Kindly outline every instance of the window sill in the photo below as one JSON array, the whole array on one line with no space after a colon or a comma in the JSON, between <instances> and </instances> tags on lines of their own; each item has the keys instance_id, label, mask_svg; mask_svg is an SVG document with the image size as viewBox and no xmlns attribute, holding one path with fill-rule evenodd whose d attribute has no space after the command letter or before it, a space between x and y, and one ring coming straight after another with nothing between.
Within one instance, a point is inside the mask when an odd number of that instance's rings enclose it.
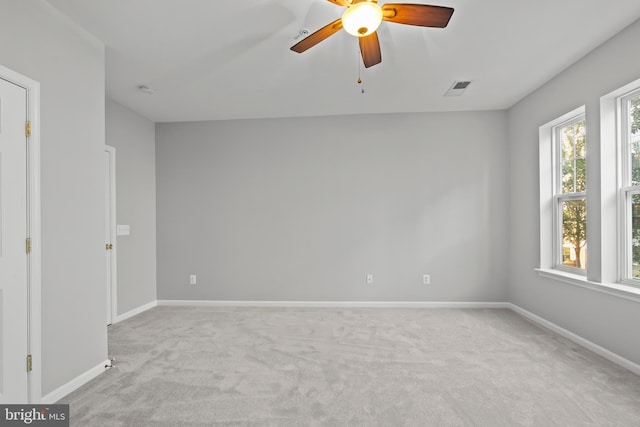
<instances>
[{"instance_id":1,"label":"window sill","mask_svg":"<svg viewBox=\"0 0 640 427\"><path fill-rule=\"evenodd\" d=\"M587 280L585 276L570 273L552 269L548 269L536 268L535 270L540 276L588 289L593 291L602 293L633 301L640 303L640 288L635 287L622 284L612 283L598 283Z\"/></svg>"}]
</instances>

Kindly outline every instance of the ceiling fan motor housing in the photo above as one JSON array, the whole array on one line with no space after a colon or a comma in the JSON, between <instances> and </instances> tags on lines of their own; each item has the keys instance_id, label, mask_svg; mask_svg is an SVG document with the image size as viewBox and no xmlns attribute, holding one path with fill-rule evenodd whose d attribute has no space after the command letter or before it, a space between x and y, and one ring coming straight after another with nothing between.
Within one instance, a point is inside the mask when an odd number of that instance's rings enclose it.
<instances>
[{"instance_id":1,"label":"ceiling fan motor housing","mask_svg":"<svg viewBox=\"0 0 640 427\"><path fill-rule=\"evenodd\" d=\"M342 17L342 23L345 30L350 34L357 37L365 37L376 31L382 21L383 15L382 9L374 2L364 1L352 5L347 8Z\"/></svg>"}]
</instances>

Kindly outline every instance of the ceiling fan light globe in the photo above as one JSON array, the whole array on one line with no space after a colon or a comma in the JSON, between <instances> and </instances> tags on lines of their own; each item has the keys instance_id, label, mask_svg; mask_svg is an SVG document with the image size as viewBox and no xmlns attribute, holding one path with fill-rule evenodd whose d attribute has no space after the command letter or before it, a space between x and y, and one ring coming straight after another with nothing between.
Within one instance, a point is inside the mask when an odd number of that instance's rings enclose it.
<instances>
[{"instance_id":1,"label":"ceiling fan light globe","mask_svg":"<svg viewBox=\"0 0 640 427\"><path fill-rule=\"evenodd\" d=\"M345 30L350 34L357 37L364 37L369 35L376 31L382 21L383 15L382 8L375 3L368 1L357 3L347 8L342 17L342 23Z\"/></svg>"}]
</instances>

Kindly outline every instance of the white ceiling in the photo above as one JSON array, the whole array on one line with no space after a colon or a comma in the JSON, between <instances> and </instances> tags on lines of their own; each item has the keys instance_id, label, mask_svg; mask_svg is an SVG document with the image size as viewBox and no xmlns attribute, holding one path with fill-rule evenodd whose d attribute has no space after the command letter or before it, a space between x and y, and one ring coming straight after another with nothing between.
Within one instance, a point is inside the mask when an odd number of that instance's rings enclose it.
<instances>
[{"instance_id":1,"label":"white ceiling","mask_svg":"<svg viewBox=\"0 0 640 427\"><path fill-rule=\"evenodd\" d=\"M156 122L400 112L421 112L506 109L597 46L640 17L640 0L428 0L424 3L453 7L456 11L446 29L423 28L383 22L378 32L384 62L365 71L363 75L365 94L358 83L358 41L343 30L301 55L290 51L300 30L306 28L312 32L338 18L344 9L324 0L49 0L47 1L107 45L106 78L107 96ZM462 97L443 97L454 80L473 80L472 84ZM155 95L145 95L136 89L144 84L155 90ZM400 0L406 3L422 3L414 0Z\"/></svg>"}]
</instances>

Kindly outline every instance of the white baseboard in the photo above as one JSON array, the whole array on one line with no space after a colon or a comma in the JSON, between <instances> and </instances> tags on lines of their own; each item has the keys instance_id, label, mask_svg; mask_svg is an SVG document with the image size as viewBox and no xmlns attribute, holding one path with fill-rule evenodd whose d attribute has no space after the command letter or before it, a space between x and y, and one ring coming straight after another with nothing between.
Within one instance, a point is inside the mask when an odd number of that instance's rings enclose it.
<instances>
[{"instance_id":1,"label":"white baseboard","mask_svg":"<svg viewBox=\"0 0 640 427\"><path fill-rule=\"evenodd\" d=\"M524 309L514 304L508 303L510 309L537 324L558 334L616 364L631 371L637 375L640 375L640 365L637 364L617 354L590 341L547 320Z\"/></svg>"},{"instance_id":2,"label":"white baseboard","mask_svg":"<svg viewBox=\"0 0 640 427\"><path fill-rule=\"evenodd\" d=\"M40 404L52 404L58 401L67 395L101 374L106 370L105 365L109 364L109 360L106 360L86 371L70 381L44 396L40 400Z\"/></svg>"},{"instance_id":3,"label":"white baseboard","mask_svg":"<svg viewBox=\"0 0 640 427\"><path fill-rule=\"evenodd\" d=\"M131 310L127 312L117 316L115 320L112 323L114 324L130 318L150 309L155 307L158 305L158 301L155 300L148 303Z\"/></svg>"},{"instance_id":4,"label":"white baseboard","mask_svg":"<svg viewBox=\"0 0 640 427\"><path fill-rule=\"evenodd\" d=\"M230 301L208 300L157 300L157 306L195 306L218 307L288 307L311 308L510 308L509 303L501 302L454 302L406 301L386 302L388 301Z\"/></svg>"}]
</instances>

